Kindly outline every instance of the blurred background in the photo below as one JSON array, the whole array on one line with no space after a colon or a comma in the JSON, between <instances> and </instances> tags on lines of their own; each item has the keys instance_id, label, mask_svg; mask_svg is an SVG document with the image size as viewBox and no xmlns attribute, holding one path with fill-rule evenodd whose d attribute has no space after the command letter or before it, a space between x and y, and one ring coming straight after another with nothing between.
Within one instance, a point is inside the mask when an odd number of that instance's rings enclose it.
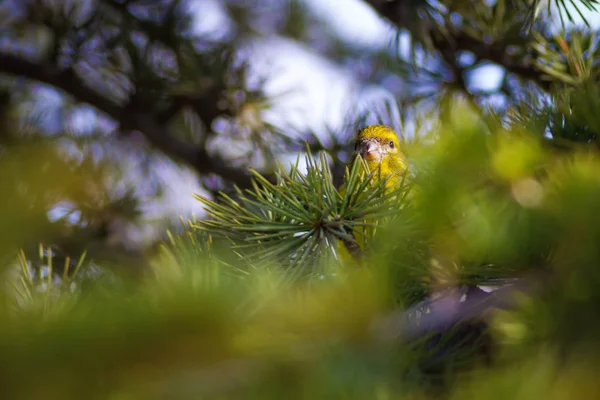
<instances>
[{"instance_id":1,"label":"blurred background","mask_svg":"<svg viewBox=\"0 0 600 400\"><path fill-rule=\"evenodd\" d=\"M251 167L273 182L279 168L309 169L302 154L324 155L337 186L352 155L354 134L365 124L380 123L393 127L401 139L401 146L422 187L416 225L402 225L390 236L410 238L398 247L381 251L379 263L396 272L385 277L396 285L395 306L422 300L442 268L457 282L481 283L556 266L586 265L581 275L561 281L575 297L557 300L558 285L549 291L565 314L587 327L589 314L576 318L565 309L592 310L590 281L598 262L598 232L589 218L597 218L600 135L600 110L597 0L4 0L0 2L0 263L5 266L3 305L9 328L2 332L0 354L6 360L21 356L23 363L7 362L2 380L22 378L60 362L55 375L34 388L14 383L6 387L8 398L73 398L96 391L100 398L184 398L205 395L181 376L158 390L139 376L162 377L164 360L207 363L229 344L230 332L248 332L238 345L251 356L272 333L256 332L253 324L275 324L281 309L250 322L236 314L258 291L268 298L279 272L260 271L241 290L239 281L216 284L205 241L189 233L186 220L206 217L205 205L194 194L217 200L218 191L237 197L235 188L252 188ZM415 349L403 350L400 361L377 358L379 348L367 357L335 348L330 361L340 376L297 376L294 368L317 368L274 361L261 366L265 383L280 379L287 383L231 396L288 396L287 387L329 387L323 391L305 391L310 398L344 393L339 387L356 373L370 384L352 391L357 398L424 398L410 386L380 384L361 368L343 373L338 366L358 364L388 374L399 369L410 376ZM317 293L313 305L288 304L287 314L302 336L329 332L317 303L328 304L333 294ZM527 337L525 324L505 320L502 327L513 335L504 341L531 340L558 332L552 312L543 311L528 311L542 320ZM533 372L533 397L542 396L562 353L555 358L538 354L514 370ZM214 384L218 399L231 376L247 379L254 364L233 351L231 363L199 381L225 380ZM583 398L600 398L585 362L572 369L555 398L579 385ZM378 288L349 278L371 301L345 304L346 312L369 315L384 306ZM139 277L152 270L152 285L132 292L114 276ZM136 345L135 368L97 375L131 351ZM512 370L503 370L490 385L488 394L517 378ZM113 301L82 311L79 296L104 299L108 292ZM178 337L179 348L161 347L161 335ZM171 244L174 257L155 262L166 242ZM168 303L148 312L152 292ZM183 307L192 298L223 306ZM106 357L94 367L81 354L91 345L90 357ZM336 286L335 309L349 293ZM470 384L463 385L456 396L473 397ZM352 323L344 320L332 324L346 333ZM473 187L484 181L489 185L485 197ZM190 338L197 327L203 333L201 345ZM143 337L150 330L148 342L134 343L126 337ZM286 332L278 339L287 350L292 346ZM103 289L81 287L101 279ZM147 348L162 348L146 361ZM100 353L116 347L114 359ZM549 177L553 190L537 180ZM555 193L547 205L541 193ZM37 332L35 338L23 338L22 332ZM183 284L170 274L188 277ZM209 267L193 272L197 263ZM577 253L581 259L564 261Z\"/></svg>"},{"instance_id":2,"label":"blurred background","mask_svg":"<svg viewBox=\"0 0 600 400\"><path fill-rule=\"evenodd\" d=\"M2 49L3 149L43 145L95 189L80 190L79 199L65 193L41 200L38 221L46 231L69 229L69 236L85 227L86 239L110 240L124 249L147 246L162 237L167 228L179 225L179 216L202 215L202 207L191 195L250 184L248 167L272 174L278 161L290 165L304 149L307 140L313 152L328 152L338 180L352 150L351 140L358 125L377 122L392 126L405 138L413 138L440 109L440 104L453 98L467 99L501 114L526 95L544 96L539 87L549 86L544 60L534 60L539 37L520 35L532 8L526 1L452 2L384 1L197 1L2 1ZM539 30L557 33L562 27L597 26L598 14L573 2L538 3ZM61 180L50 174L43 185L62 186ZM49 233L48 241L56 241L58 232ZM26 161L32 170L40 168ZM38 187L39 196L47 189Z\"/></svg>"}]
</instances>

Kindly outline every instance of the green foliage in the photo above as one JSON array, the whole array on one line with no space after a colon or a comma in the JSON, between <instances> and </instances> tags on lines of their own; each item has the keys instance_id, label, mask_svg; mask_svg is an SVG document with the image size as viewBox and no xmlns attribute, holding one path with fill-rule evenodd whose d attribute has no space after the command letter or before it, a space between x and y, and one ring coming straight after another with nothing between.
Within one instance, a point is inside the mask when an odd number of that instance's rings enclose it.
<instances>
[{"instance_id":1,"label":"green foliage","mask_svg":"<svg viewBox=\"0 0 600 400\"><path fill-rule=\"evenodd\" d=\"M535 48L539 55L537 61L537 67L552 78L559 82L563 82L570 85L580 85L586 82L596 82L599 72L596 65L599 55L599 51L597 41L597 34L588 30L579 30L575 29L565 34L555 35L548 39L541 34L535 34L537 42Z\"/></svg>"},{"instance_id":2,"label":"green foliage","mask_svg":"<svg viewBox=\"0 0 600 400\"><path fill-rule=\"evenodd\" d=\"M555 0L555 4L560 14L561 18L561 22L564 26L564 20L561 14L565 13L570 22L574 20L572 13L569 10L569 6L571 6L573 11L577 13L585 23L589 26L587 20L582 13L582 9L586 9L589 11L597 11L597 7L600 3L598 0L581 0L577 1L573 0ZM550 8L551 3L549 0L548 4L548 8Z\"/></svg>"},{"instance_id":3,"label":"green foliage","mask_svg":"<svg viewBox=\"0 0 600 400\"><path fill-rule=\"evenodd\" d=\"M390 192L361 173L361 162L348 169L343 195L332 183L325 157L308 159L304 173L295 165L287 173L282 169L275 185L257 173L254 188L212 201L200 197L210 212L210 219L194 221L182 234L172 234L155 256L149 272L136 281L108 272L93 277L93 265L81 260L79 273L64 272L63 279L50 280L49 270L58 268L48 252L42 253L42 274L32 274L31 263L22 253L19 268L7 270L16 286L6 286L0 316L0 362L4 379L0 394L9 398L80 398L91 394L98 398L319 398L344 397L359 399L378 397L461 398L476 393L514 397L524 392L535 398L554 390L556 398L572 398L592 391L591 371L597 372L597 338L600 333L595 311L600 304L595 293L600 277L597 272L599 231L600 160L595 150L557 151L535 132L489 124L470 110L454 105L451 121L441 122L439 139L412 146L410 159L415 179ZM443 294L463 284L499 284L517 281L533 283L520 294L509 298L512 308L475 317L451 329L415 335L422 317L395 318L426 297ZM324 256L319 263L331 269L308 274L289 273L302 267L296 255L330 248L327 242L317 245L317 238L339 239L342 229L371 226L371 219L377 226L359 269ZM293 236L317 222L321 226L299 240ZM329 216L344 215L336 224ZM311 256L303 256L304 265L310 265ZM24 377L36 375L35 385Z\"/></svg>"},{"instance_id":4,"label":"green foliage","mask_svg":"<svg viewBox=\"0 0 600 400\"><path fill-rule=\"evenodd\" d=\"M231 241L240 254L255 259L255 263L274 262L287 262L298 268L305 268L314 263L323 253L334 254L337 240L356 246L358 239L363 247L368 237L360 238L353 237L353 231L373 226L374 222L403 207L409 192L408 184L404 180L391 190L386 188L387 181L373 174L365 175L366 164L359 158L346 173L343 193L334 185L328 159L322 153L318 162L309 154L306 158L307 173L301 173L297 162L288 173L280 172L276 183L271 183L259 173L255 173L256 182L252 190L238 191L235 199L223 193L217 202L201 197L196 197L206 205L210 219L197 222L197 227L214 235L219 235Z\"/></svg>"},{"instance_id":5,"label":"green foliage","mask_svg":"<svg viewBox=\"0 0 600 400\"><path fill-rule=\"evenodd\" d=\"M411 36L410 56L345 44L299 1L286 2L282 15L273 14L271 3L227 1L225 11L235 29L229 38L196 37L184 1L59 1L0 3L3 47L0 55L0 197L0 398L45 399L243 399L538 398L591 398L598 395L600 244L600 105L597 32L563 25L563 31L553 33L540 1L513 0L369 1L380 15ZM377 176L366 176L360 159L349 168L348 133L332 131L329 136L278 128L264 118L281 98L265 98L267 76L251 81L248 61L240 61L236 51L254 37L275 32L310 44L341 65L366 67L366 82L386 86L390 77L400 81L401 120L419 134L401 144L410 164L410 178L391 190ZM150 147L193 168L203 178L218 174L218 195L196 196L208 213L168 232L159 246L133 250L118 242L119 226L139 219L138 197L122 188L115 164L133 148L137 131L146 175L153 175ZM30 100L40 95L36 81L63 91L60 121L68 120L79 101L94 106L119 127L113 132L74 133L66 122L54 129L42 123L45 110L34 109ZM502 86L491 94L471 88L468 75L490 61L505 69ZM597 0L549 1L549 13L572 19L578 12L596 7ZM305 172L298 163L287 170L276 164L278 154L301 152L308 141ZM360 251L359 262L345 260L338 249L348 245ZM487 107L485 98L500 94L506 107ZM67 211L56 220L49 213L67 202ZM485 297L476 286L501 288ZM335 182L344 176L344 191Z\"/></svg>"}]
</instances>

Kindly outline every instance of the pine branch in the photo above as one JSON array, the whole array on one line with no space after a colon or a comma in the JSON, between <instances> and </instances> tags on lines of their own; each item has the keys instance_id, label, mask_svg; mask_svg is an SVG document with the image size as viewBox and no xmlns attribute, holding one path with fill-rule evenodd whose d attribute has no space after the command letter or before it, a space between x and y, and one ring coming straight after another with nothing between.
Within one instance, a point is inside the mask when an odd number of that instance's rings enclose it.
<instances>
[{"instance_id":1,"label":"pine branch","mask_svg":"<svg viewBox=\"0 0 600 400\"><path fill-rule=\"evenodd\" d=\"M120 105L94 91L71 69L62 70L53 65L43 62L34 62L12 54L0 53L0 72L24 77L54 86L77 99L98 109L120 123L123 128L140 131L151 144L175 160L186 163L200 173L214 173L243 188L251 187L250 173L241 169L227 166L227 161L214 154L209 154L204 148L197 148L171 134L165 125L166 121L158 119L151 114L140 109L136 104Z\"/></svg>"},{"instance_id":2,"label":"pine branch","mask_svg":"<svg viewBox=\"0 0 600 400\"><path fill-rule=\"evenodd\" d=\"M257 264L276 260L286 265L304 266L332 250L333 244L341 240L352 257L359 259L363 251L357 242L354 232L368 234L364 230L371 229L376 222L392 215L405 205L410 186L404 180L391 190L385 185L386 179L373 180L373 174L363 176L366 166L356 161L347 173L343 195L334 184L327 157L322 153L317 162L310 153L306 156L307 172L303 173L294 165L288 173L282 168L277 172L278 184L271 183L262 175L255 173L256 184L252 190L239 191L236 200L220 193L218 202L199 196L195 196L204 206L210 219L198 221L193 227L216 237L224 237L243 253L246 260L254 258Z\"/></svg>"},{"instance_id":3,"label":"pine branch","mask_svg":"<svg viewBox=\"0 0 600 400\"><path fill-rule=\"evenodd\" d=\"M462 322L479 318L485 318L486 314L494 310L509 310L517 307L522 296L534 295L540 291L550 278L537 276L527 276L499 286L489 293L476 286L468 286L461 289L455 288L438 294L401 311L387 315L373 324L373 334L383 341L412 340L425 337L434 333L448 331Z\"/></svg>"},{"instance_id":4,"label":"pine branch","mask_svg":"<svg viewBox=\"0 0 600 400\"><path fill-rule=\"evenodd\" d=\"M550 82L544 78L544 72L536 68L532 62L524 61L524 57L511 57L508 52L508 44L497 41L492 43L486 42L484 38L476 38L461 30L444 28L443 32L435 26L433 22L422 21L423 26L419 29L430 31L429 44L438 51L442 53L451 51L455 55L461 51L467 51L475 55L476 59L475 65L482 61L489 61L504 67L508 72L521 78L535 83L544 90L550 91ZM406 5L412 2L421 4L416 0L389 2L378 0L366 0L382 17L388 20L400 29L406 28L407 20L410 16Z\"/></svg>"},{"instance_id":5,"label":"pine branch","mask_svg":"<svg viewBox=\"0 0 600 400\"><path fill-rule=\"evenodd\" d=\"M171 33L172 31L170 28L173 23L176 9L180 4L182 0L173 0L168 6L167 15L165 19L165 24L158 24L148 20L142 20L138 18L130 12L127 3L121 3L109 0L102 0L102 4L115 11L121 16L123 25L131 28L138 29L148 36L151 41L155 42L159 42L173 50L176 49L178 41L176 36Z\"/></svg>"},{"instance_id":6,"label":"pine branch","mask_svg":"<svg viewBox=\"0 0 600 400\"><path fill-rule=\"evenodd\" d=\"M445 38L442 34L433 35L432 39L434 46L438 49L451 49L455 54L459 51L468 51L474 54L479 62L487 60L504 67L507 71L524 79L534 82L544 90L549 91L550 87L550 81L542 79L544 74L532 65L521 62L514 59L508 55L506 46L502 43L495 43L489 44L470 36L463 32L456 32L449 38Z\"/></svg>"}]
</instances>

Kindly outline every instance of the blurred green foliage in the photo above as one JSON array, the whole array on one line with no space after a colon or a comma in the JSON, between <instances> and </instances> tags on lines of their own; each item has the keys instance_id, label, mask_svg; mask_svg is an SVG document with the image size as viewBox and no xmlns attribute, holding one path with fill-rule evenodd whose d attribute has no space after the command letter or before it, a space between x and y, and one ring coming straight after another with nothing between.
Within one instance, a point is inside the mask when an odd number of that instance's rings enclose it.
<instances>
[{"instance_id":1,"label":"blurred green foliage","mask_svg":"<svg viewBox=\"0 0 600 400\"><path fill-rule=\"evenodd\" d=\"M550 145L534 133L489 122L468 108L454 106L451 119L441 122L438 140L405 145L415 175L410 194L402 200L411 206L396 208L393 217L375 218L379 222L364 265L356 267L323 255L323 262L332 264L298 280L291 266L275 256L258 260L250 255L261 247L253 246L242 252L232 251L228 237L214 234L236 226L214 225L214 231L193 229L200 221L190 221L191 228L170 238L156 254L150 271L137 281L110 274L90 278L90 262L78 261L82 279L48 279L49 274L31 275L31 263L22 253L17 264L4 268L5 284L0 329L0 391L3 398L20 399L42 398L177 399L206 398L347 398L351 399L432 398L595 398L599 388L597 383L600 322L597 318L600 252L600 158L595 148L567 152ZM430 296L461 284L497 285L519 278L536 284L514 297L514 308L489 312L476 318L492 340L482 355L476 342L456 343L458 351L441 351L449 342L472 335L472 330L440 333L435 342L405 340L401 334L391 342L376 332L381 320ZM331 178L329 170L313 160L304 174L293 167L287 184L274 185L257 177L254 193L262 193L262 201L274 207L251 212L207 202L217 217L240 215L237 244L265 234L261 226L276 226L280 201L290 194L301 195L298 184L326 188ZM300 216L319 205L310 202L312 196L336 196L316 191L287 201L307 205ZM282 235L279 251L292 255L300 250L289 246ZM53 268L50 256L41 248L44 266ZM390 336L406 330L407 326L396 326ZM292 213L292 207L285 206L280 215ZM315 238L300 236L307 244ZM384 201L395 202L400 198L392 196Z\"/></svg>"},{"instance_id":2,"label":"blurred green foliage","mask_svg":"<svg viewBox=\"0 0 600 400\"><path fill-rule=\"evenodd\" d=\"M190 14L182 1L5 1L0 6L0 18L9 28L2 31L0 115L0 397L10 399L297 399L598 398L600 285L600 133L598 77L598 35L591 29L570 28L553 34L538 1L519 0L477 1L366 1L408 39L410 56L376 50L342 43L316 13L309 13L300 1L288 1L279 15L269 11L276 2L226 2L225 10L233 25L230 39L192 36ZM262 118L280 99L264 93L265 78L251 84L246 61L236 63L235 51L252 35L268 37L274 31L316 48L336 63L354 66L361 80L383 86L395 77L402 121L413 124L415 137L401 144L410 164L410 181L391 193L363 178L357 168L346 172L346 194L338 194L335 182L349 157L348 132L331 132L331 137L277 128ZM245 188L200 200L209 209L207 219L188 221L157 246L133 250L122 243L126 226L140 216L137 197L117 188L120 176L111 164L131 149L123 144L136 142L147 157L151 147L189 166L204 178L221 177L210 189L242 184ZM59 127L42 126L28 101L42 93L36 81L64 91ZM66 123L79 102L103 111L119 129L82 136ZM474 91L466 76L490 61L504 68L504 80L494 93ZM360 264L339 258L335 244L357 228L372 228ZM308 141L307 172L297 166L271 174L278 154L300 152ZM597 0L548 1L564 11L569 4L594 10ZM484 100L500 94L506 106L490 109ZM464 297L471 306L462 316L453 300ZM485 298L474 287L499 287L495 294ZM252 184L246 172L249 165L259 167ZM144 160L148 177L157 164ZM504 307L481 309L486 300Z\"/></svg>"}]
</instances>

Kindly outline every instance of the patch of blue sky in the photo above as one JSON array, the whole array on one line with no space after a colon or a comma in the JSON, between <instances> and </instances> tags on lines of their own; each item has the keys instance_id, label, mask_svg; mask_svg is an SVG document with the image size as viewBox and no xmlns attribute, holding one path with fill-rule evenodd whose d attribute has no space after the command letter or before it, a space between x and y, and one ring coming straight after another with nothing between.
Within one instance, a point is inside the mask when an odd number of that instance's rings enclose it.
<instances>
[{"instance_id":1,"label":"patch of blue sky","mask_svg":"<svg viewBox=\"0 0 600 400\"><path fill-rule=\"evenodd\" d=\"M212 40L217 41L225 39L232 33L234 26L223 5L217 0L189 0L188 7L193 14L193 21L191 29L193 34L208 40Z\"/></svg>"},{"instance_id":2,"label":"patch of blue sky","mask_svg":"<svg viewBox=\"0 0 600 400\"><path fill-rule=\"evenodd\" d=\"M99 124L98 118L99 118L98 114L92 107L83 105L85 106L80 106L75 109L70 113L68 122L68 127L71 132L76 135L85 135L93 133L97 128Z\"/></svg>"},{"instance_id":3,"label":"patch of blue sky","mask_svg":"<svg viewBox=\"0 0 600 400\"><path fill-rule=\"evenodd\" d=\"M61 220L65 220L69 223L74 224L78 222L81 215L80 211L75 209L74 203L64 201L57 204L52 208L48 211L48 217L51 222L55 222Z\"/></svg>"},{"instance_id":4,"label":"patch of blue sky","mask_svg":"<svg viewBox=\"0 0 600 400\"><path fill-rule=\"evenodd\" d=\"M371 51L377 49L382 50L390 45L391 41L395 38L396 31L390 23L380 18L378 14L367 4L363 1L357 0L304 0L309 10L313 12L320 17L335 34L343 41L352 45L368 47Z\"/></svg>"},{"instance_id":5,"label":"patch of blue sky","mask_svg":"<svg viewBox=\"0 0 600 400\"><path fill-rule=\"evenodd\" d=\"M496 64L490 63L486 63L474 69L468 74L467 85L467 89L473 93L484 92L492 92L499 89L506 73L505 69Z\"/></svg>"}]
</instances>

